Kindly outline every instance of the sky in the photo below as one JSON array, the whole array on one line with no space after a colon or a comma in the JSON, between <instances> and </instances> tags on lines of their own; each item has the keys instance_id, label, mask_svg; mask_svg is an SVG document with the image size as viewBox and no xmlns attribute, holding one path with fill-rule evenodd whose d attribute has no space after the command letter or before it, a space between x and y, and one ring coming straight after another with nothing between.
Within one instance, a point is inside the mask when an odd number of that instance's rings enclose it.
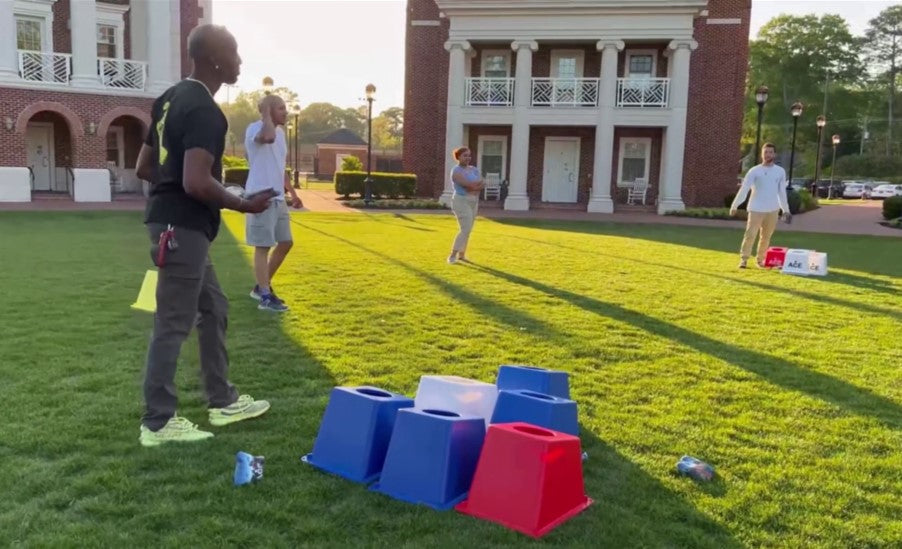
<instances>
[{"instance_id":1,"label":"sky","mask_svg":"<svg viewBox=\"0 0 902 549\"><path fill-rule=\"evenodd\" d=\"M235 35L243 61L241 76L235 88L223 88L216 97L223 102L243 90L259 89L264 76L272 77L276 86L286 86L297 92L302 106L315 102L329 102L342 107L362 106L366 84L372 83L377 87L374 113L395 106L403 106L404 78L405 0L213 0L213 22L227 26ZM801 14L838 14L846 19L853 34L862 35L869 20L899 1L867 0L753 0L750 35L754 37L761 26L773 17L782 13Z\"/></svg>"}]
</instances>

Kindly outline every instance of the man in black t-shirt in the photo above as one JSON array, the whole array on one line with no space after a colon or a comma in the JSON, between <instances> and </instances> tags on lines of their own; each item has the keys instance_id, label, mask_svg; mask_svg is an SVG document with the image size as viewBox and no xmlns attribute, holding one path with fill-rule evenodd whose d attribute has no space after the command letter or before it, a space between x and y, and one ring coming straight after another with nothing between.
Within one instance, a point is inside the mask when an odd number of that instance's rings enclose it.
<instances>
[{"instance_id":1,"label":"man in black t-shirt","mask_svg":"<svg viewBox=\"0 0 902 549\"><path fill-rule=\"evenodd\" d=\"M195 66L191 76L168 89L153 104L151 126L137 162L137 176L153 182L144 219L151 238L151 257L159 269L153 334L148 352L144 388L145 408L139 439L143 446L156 446L165 442L202 440L213 436L182 417L176 416L177 400L174 381L180 349L196 320L200 350L201 369L209 405L209 420L212 425L219 426L263 415L270 407L268 402L241 395L228 380L228 359L225 343L228 301L219 286L208 252L220 226L220 209L226 208L246 213L258 213L267 209L272 192L244 199L227 192L221 183L221 162L228 123L213 97L222 84L236 82L241 62L234 37L222 26L203 25L194 29L188 39L189 54Z\"/></svg>"}]
</instances>

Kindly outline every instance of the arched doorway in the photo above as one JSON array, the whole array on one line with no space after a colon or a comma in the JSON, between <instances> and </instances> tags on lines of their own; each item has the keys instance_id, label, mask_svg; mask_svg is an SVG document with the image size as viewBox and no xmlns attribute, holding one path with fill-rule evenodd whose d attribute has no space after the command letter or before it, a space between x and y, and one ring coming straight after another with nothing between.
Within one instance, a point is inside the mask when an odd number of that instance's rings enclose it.
<instances>
[{"instance_id":1,"label":"arched doorway","mask_svg":"<svg viewBox=\"0 0 902 549\"><path fill-rule=\"evenodd\" d=\"M73 158L75 158L75 141L67 118L55 111L43 110L35 113L27 121L25 128L26 160L31 176L31 189L33 193L73 193Z\"/></svg>"},{"instance_id":2,"label":"arched doorway","mask_svg":"<svg viewBox=\"0 0 902 549\"><path fill-rule=\"evenodd\" d=\"M112 120L107 128L105 137L106 165L111 174L111 189L113 193L145 193L145 184L135 175L137 158L146 132L146 126L145 122L132 115L122 115Z\"/></svg>"}]
</instances>

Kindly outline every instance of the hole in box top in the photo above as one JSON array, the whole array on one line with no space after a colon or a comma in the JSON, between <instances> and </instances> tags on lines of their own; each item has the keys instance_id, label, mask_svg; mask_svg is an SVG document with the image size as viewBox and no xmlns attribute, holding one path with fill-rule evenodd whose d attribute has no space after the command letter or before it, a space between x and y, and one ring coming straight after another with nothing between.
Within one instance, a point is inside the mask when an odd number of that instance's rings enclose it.
<instances>
[{"instance_id":1,"label":"hole in box top","mask_svg":"<svg viewBox=\"0 0 902 549\"><path fill-rule=\"evenodd\" d=\"M450 411L430 409L425 409L427 410L423 410L424 413L438 416L447 417L460 417L459 414Z\"/></svg>"},{"instance_id":2,"label":"hole in box top","mask_svg":"<svg viewBox=\"0 0 902 549\"><path fill-rule=\"evenodd\" d=\"M514 429L521 432L532 435L546 437L555 437L554 433L550 431L536 427L528 426L514 426Z\"/></svg>"},{"instance_id":3,"label":"hole in box top","mask_svg":"<svg viewBox=\"0 0 902 549\"><path fill-rule=\"evenodd\" d=\"M359 393L369 396L377 397L382 398L390 398L392 395L388 392L373 388L359 388L355 390Z\"/></svg>"},{"instance_id":4,"label":"hole in box top","mask_svg":"<svg viewBox=\"0 0 902 549\"><path fill-rule=\"evenodd\" d=\"M523 391L522 394L531 397L543 400L553 401L555 398L551 396L535 392L529 391Z\"/></svg>"}]
</instances>

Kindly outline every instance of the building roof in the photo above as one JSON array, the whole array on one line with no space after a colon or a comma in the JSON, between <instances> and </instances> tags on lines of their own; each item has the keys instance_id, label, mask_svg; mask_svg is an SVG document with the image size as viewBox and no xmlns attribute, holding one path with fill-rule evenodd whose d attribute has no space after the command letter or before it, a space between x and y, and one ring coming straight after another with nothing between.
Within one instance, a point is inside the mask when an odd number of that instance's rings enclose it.
<instances>
[{"instance_id":1,"label":"building roof","mask_svg":"<svg viewBox=\"0 0 902 549\"><path fill-rule=\"evenodd\" d=\"M367 143L360 137L350 130L345 128L341 128L329 134L317 142L318 145L326 144L341 145L366 145Z\"/></svg>"}]
</instances>

